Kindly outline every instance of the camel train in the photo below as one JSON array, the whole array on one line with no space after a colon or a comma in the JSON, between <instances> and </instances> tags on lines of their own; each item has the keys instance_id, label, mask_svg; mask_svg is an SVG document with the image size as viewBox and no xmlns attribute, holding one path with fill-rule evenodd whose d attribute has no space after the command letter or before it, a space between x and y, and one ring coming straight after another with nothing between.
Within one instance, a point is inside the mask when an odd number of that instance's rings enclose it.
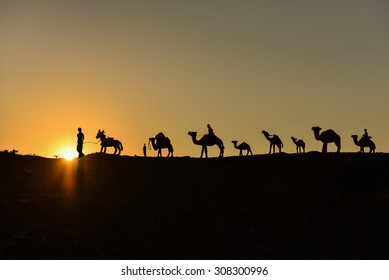
<instances>
[{"instance_id":1,"label":"camel train","mask_svg":"<svg viewBox=\"0 0 389 280\"><path fill-rule=\"evenodd\" d=\"M197 132L193 131L189 131L188 134L191 137L193 144L201 146L201 151L200 158L208 158L208 147L215 146L219 147L219 157L223 157L225 147L222 140L213 133L213 129L208 125L209 133L204 135L199 139L197 139ZM337 147L336 152L339 153L341 149L341 137L334 131L330 129L323 131L321 127L315 126L312 129L315 140L322 142L322 153L327 153L328 144L333 143ZM167 157L173 157L173 146L169 138L161 132L154 137L149 137L149 149L152 148L157 151L157 157L162 157L162 149L167 149L168 151ZM106 137L104 130L99 130L95 138L101 139L101 148L100 153L106 153L107 147L114 147L115 149L114 153L119 155L123 149L123 145L120 141L110 137ZM373 142L365 129L363 135L359 140L357 135L351 135L355 145L359 146L359 152L364 153L364 148L369 148L369 153L375 153L376 147L375 143ZM263 129L262 133L269 142L270 143L269 154L276 152L276 147L278 148L278 152L282 153L283 143L279 136L275 134L271 134ZM246 152L245 156L253 155L250 145L245 142L238 143L237 139L230 142L232 142L235 149L239 150L239 156L243 156L243 152ZM305 153L305 142L292 136L291 138L296 147L296 154Z\"/></svg>"}]
</instances>

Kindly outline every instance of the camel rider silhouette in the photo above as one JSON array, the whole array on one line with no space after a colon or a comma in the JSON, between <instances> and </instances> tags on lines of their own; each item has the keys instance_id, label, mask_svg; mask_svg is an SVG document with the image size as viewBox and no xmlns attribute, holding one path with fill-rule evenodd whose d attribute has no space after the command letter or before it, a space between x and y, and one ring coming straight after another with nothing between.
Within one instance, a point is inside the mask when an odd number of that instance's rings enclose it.
<instances>
[{"instance_id":1,"label":"camel rider silhouette","mask_svg":"<svg viewBox=\"0 0 389 280\"><path fill-rule=\"evenodd\" d=\"M369 139L372 137L368 135L367 129L364 129L364 133L362 137L363 138Z\"/></svg>"},{"instance_id":2,"label":"camel rider silhouette","mask_svg":"<svg viewBox=\"0 0 389 280\"><path fill-rule=\"evenodd\" d=\"M207 125L208 131L208 136L212 136L211 137L215 136L214 132L211 126L210 125L210 124Z\"/></svg>"}]
</instances>

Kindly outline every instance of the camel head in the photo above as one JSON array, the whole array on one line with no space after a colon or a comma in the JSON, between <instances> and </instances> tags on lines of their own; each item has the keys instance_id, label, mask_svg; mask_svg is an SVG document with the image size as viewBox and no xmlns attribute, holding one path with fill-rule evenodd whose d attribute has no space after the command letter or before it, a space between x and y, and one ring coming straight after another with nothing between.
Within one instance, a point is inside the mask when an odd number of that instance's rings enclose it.
<instances>
[{"instance_id":1,"label":"camel head","mask_svg":"<svg viewBox=\"0 0 389 280\"><path fill-rule=\"evenodd\" d=\"M193 137L196 137L197 136L197 132L191 131L189 131L188 134L189 135Z\"/></svg>"},{"instance_id":2,"label":"camel head","mask_svg":"<svg viewBox=\"0 0 389 280\"><path fill-rule=\"evenodd\" d=\"M233 144L235 144L239 141L236 140L231 141Z\"/></svg>"},{"instance_id":3,"label":"camel head","mask_svg":"<svg viewBox=\"0 0 389 280\"><path fill-rule=\"evenodd\" d=\"M149 137L149 146L151 141L151 144L154 150L157 150L158 149L155 143L155 138L151 137L150 139Z\"/></svg>"},{"instance_id":4,"label":"camel head","mask_svg":"<svg viewBox=\"0 0 389 280\"><path fill-rule=\"evenodd\" d=\"M312 126L312 130L315 132L319 132L322 128L317 126L313 127Z\"/></svg>"},{"instance_id":5,"label":"camel head","mask_svg":"<svg viewBox=\"0 0 389 280\"><path fill-rule=\"evenodd\" d=\"M296 138L292 137L290 138L294 141L298 140Z\"/></svg>"},{"instance_id":6,"label":"camel head","mask_svg":"<svg viewBox=\"0 0 389 280\"><path fill-rule=\"evenodd\" d=\"M351 135L352 138L356 140L358 139L358 136L356 135Z\"/></svg>"},{"instance_id":7,"label":"camel head","mask_svg":"<svg viewBox=\"0 0 389 280\"><path fill-rule=\"evenodd\" d=\"M269 135L270 134L266 131L264 130L261 132L265 135Z\"/></svg>"}]
</instances>

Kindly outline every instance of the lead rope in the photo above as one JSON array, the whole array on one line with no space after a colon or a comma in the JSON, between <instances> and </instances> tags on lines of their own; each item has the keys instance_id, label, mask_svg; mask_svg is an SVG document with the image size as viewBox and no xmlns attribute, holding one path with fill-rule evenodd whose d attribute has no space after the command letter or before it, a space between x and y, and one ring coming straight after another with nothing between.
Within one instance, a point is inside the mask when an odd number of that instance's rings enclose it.
<instances>
[{"instance_id":1,"label":"lead rope","mask_svg":"<svg viewBox=\"0 0 389 280\"><path fill-rule=\"evenodd\" d=\"M148 143L148 149L151 150L151 140L149 140Z\"/></svg>"},{"instance_id":2,"label":"lead rope","mask_svg":"<svg viewBox=\"0 0 389 280\"><path fill-rule=\"evenodd\" d=\"M96 141L98 142L90 142L92 141L82 142L85 144L98 144L101 140Z\"/></svg>"}]
</instances>

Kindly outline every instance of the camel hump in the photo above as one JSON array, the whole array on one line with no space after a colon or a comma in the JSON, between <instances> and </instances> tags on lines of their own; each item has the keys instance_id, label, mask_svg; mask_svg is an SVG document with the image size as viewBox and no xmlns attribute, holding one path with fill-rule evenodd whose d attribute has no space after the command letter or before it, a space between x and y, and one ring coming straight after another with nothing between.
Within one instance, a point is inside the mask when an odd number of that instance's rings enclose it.
<instances>
[{"instance_id":1,"label":"camel hump","mask_svg":"<svg viewBox=\"0 0 389 280\"><path fill-rule=\"evenodd\" d=\"M166 138L164 134L161 132L159 133L155 136L156 141L157 140L158 141L162 141Z\"/></svg>"},{"instance_id":2,"label":"camel hump","mask_svg":"<svg viewBox=\"0 0 389 280\"><path fill-rule=\"evenodd\" d=\"M161 132L159 133L155 136L155 138L158 144L159 143L170 143L170 139L167 137Z\"/></svg>"},{"instance_id":3,"label":"camel hump","mask_svg":"<svg viewBox=\"0 0 389 280\"><path fill-rule=\"evenodd\" d=\"M326 133L330 134L337 135L337 134L334 130L330 129L329 129L325 131Z\"/></svg>"},{"instance_id":4,"label":"camel hump","mask_svg":"<svg viewBox=\"0 0 389 280\"><path fill-rule=\"evenodd\" d=\"M165 138L165 135L161 132L159 133L155 136L156 139L161 138Z\"/></svg>"}]
</instances>

